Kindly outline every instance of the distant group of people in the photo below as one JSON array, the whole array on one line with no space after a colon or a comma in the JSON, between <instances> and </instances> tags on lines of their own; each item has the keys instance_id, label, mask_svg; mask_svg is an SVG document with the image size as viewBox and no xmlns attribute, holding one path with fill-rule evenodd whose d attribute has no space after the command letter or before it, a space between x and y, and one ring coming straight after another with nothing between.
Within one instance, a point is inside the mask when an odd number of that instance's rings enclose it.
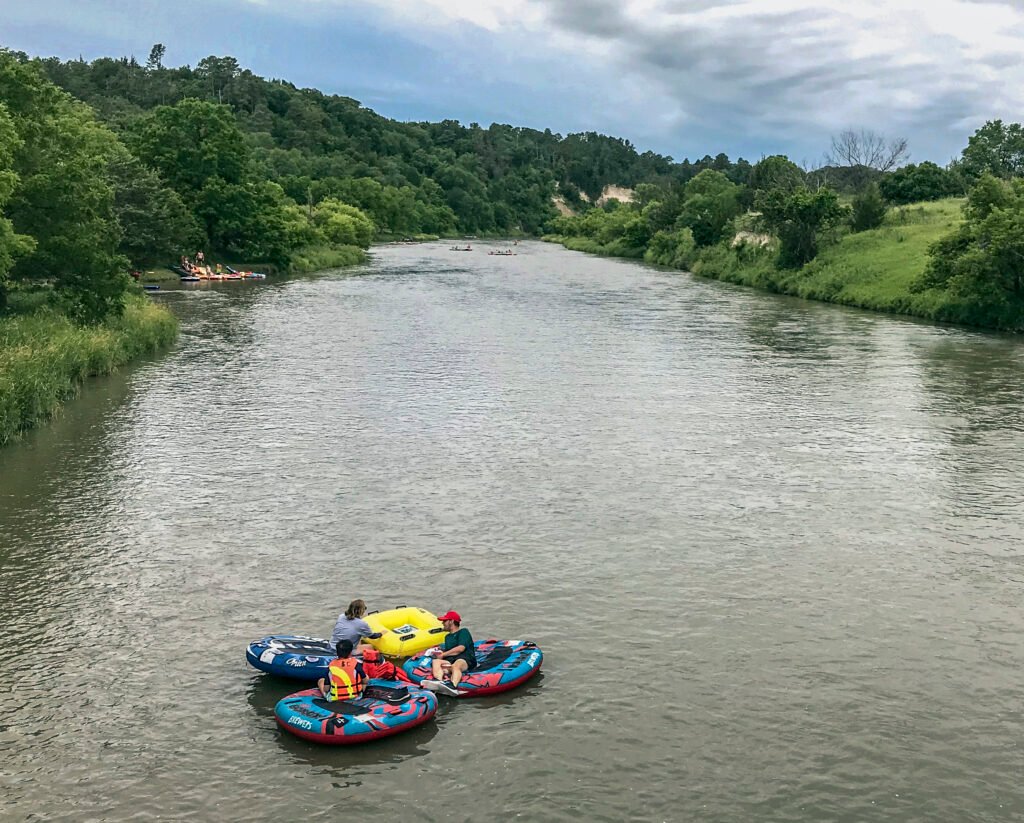
<instances>
[{"instance_id":1,"label":"distant group of people","mask_svg":"<svg viewBox=\"0 0 1024 823\"><path fill-rule=\"evenodd\" d=\"M183 255L180 259L180 266L185 271L198 276L204 275L209 276L225 274L222 263L217 263L214 268L207 264L203 250L199 250L195 255L193 260Z\"/></svg>"},{"instance_id":2,"label":"distant group of people","mask_svg":"<svg viewBox=\"0 0 1024 823\"><path fill-rule=\"evenodd\" d=\"M329 664L327 677L318 681L319 688L327 700L347 700L362 696L369 679L374 678L407 683L413 682L404 671L385 659L372 645L361 643L363 639L377 640L382 636L383 632L374 632L364 618L367 607L363 600L356 598L338 618L331 637L331 644L338 657ZM475 649L471 633L461 626L461 616L452 609L438 617L447 633L442 645L431 661L433 679L420 681L420 685L428 685L453 696L457 694L457 687L465 673L476 665Z\"/></svg>"}]
</instances>

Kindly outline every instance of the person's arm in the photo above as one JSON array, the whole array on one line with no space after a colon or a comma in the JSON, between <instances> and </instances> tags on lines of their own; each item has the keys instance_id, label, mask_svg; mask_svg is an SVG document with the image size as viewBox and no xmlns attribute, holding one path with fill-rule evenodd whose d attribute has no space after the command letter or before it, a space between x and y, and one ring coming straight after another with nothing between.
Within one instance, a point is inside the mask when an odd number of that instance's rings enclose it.
<instances>
[{"instance_id":1,"label":"person's arm","mask_svg":"<svg viewBox=\"0 0 1024 823\"><path fill-rule=\"evenodd\" d=\"M370 639L377 639L382 636L382 632L373 632L369 624L362 620L357 620L357 628L359 629L361 636Z\"/></svg>"}]
</instances>

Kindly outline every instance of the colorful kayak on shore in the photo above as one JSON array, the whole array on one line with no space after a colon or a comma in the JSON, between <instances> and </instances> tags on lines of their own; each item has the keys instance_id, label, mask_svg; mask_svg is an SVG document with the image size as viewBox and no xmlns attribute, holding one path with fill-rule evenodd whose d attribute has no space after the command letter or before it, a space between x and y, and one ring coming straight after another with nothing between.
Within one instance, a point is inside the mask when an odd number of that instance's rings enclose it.
<instances>
[{"instance_id":1,"label":"colorful kayak on shore","mask_svg":"<svg viewBox=\"0 0 1024 823\"><path fill-rule=\"evenodd\" d=\"M319 689L311 689L288 696L279 701L275 707L275 719L283 729L306 740L329 745L342 745L366 742L410 730L430 720L437 711L437 700L433 693L413 685L396 687L393 681L371 680L361 697L347 700L331 701L324 698Z\"/></svg>"},{"instance_id":2,"label":"colorful kayak on shore","mask_svg":"<svg viewBox=\"0 0 1024 823\"><path fill-rule=\"evenodd\" d=\"M250 665L260 670L280 677L308 681L314 681L326 676L330 662L337 657L335 650L331 647L329 640L293 635L273 635L251 642L246 649L246 658Z\"/></svg>"},{"instance_id":3,"label":"colorful kayak on shore","mask_svg":"<svg viewBox=\"0 0 1024 823\"><path fill-rule=\"evenodd\" d=\"M543 652L533 641L507 640L491 640L474 643L477 665L463 676L457 687L457 697L473 697L496 694L512 689L526 682L539 672L543 661ZM403 668L413 682L430 681L433 677L431 662L432 658L424 655L406 661ZM448 694L445 689L435 689L441 693Z\"/></svg>"}]
</instances>

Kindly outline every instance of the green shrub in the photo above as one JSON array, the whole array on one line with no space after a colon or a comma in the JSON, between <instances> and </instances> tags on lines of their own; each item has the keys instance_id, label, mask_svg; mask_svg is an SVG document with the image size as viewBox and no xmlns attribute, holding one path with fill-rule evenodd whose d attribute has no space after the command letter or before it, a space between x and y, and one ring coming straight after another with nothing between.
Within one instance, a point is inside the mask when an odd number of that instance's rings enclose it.
<instances>
[{"instance_id":1,"label":"green shrub","mask_svg":"<svg viewBox=\"0 0 1024 823\"><path fill-rule=\"evenodd\" d=\"M291 273L307 273L355 265L365 262L367 257L363 249L355 246L316 246L304 248L293 253L289 268Z\"/></svg>"},{"instance_id":2,"label":"green shrub","mask_svg":"<svg viewBox=\"0 0 1024 823\"><path fill-rule=\"evenodd\" d=\"M850 224L852 231L861 232L876 228L882 225L886 217L887 207L881 195L877 184L872 183L862 192L854 197L852 204L852 210Z\"/></svg>"}]
</instances>

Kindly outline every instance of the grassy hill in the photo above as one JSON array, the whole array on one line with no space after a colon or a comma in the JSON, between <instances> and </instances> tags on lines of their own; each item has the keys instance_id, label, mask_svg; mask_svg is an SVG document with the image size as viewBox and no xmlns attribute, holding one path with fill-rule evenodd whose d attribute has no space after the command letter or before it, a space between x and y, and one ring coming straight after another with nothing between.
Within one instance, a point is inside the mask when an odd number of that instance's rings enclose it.
<instances>
[{"instance_id":1,"label":"grassy hill","mask_svg":"<svg viewBox=\"0 0 1024 823\"><path fill-rule=\"evenodd\" d=\"M954 229L961 221L961 199L948 199L898 208L890 211L883 226L874 230L842 236L835 244L827 245L815 260L798 270L778 270L774 265L771 253L742 248L733 250L720 246L705 250L693 266L694 273L702 276L805 298L893 313L912 315L940 321L975 324L968 306L943 291L931 290L913 293L910 286L923 273L928 261L928 249L931 244Z\"/></svg>"}]
</instances>

